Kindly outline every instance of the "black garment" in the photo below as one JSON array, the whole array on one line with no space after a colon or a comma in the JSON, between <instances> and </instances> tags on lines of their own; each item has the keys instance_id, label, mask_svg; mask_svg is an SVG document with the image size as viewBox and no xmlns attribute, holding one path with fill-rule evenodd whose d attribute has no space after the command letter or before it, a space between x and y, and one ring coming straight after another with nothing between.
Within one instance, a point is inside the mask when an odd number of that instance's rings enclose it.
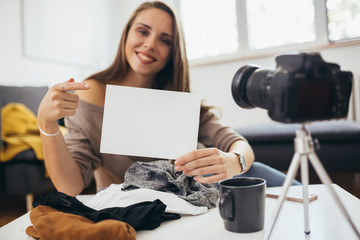
<instances>
[{"instance_id":1,"label":"black garment","mask_svg":"<svg viewBox=\"0 0 360 240\"><path fill-rule=\"evenodd\" d=\"M45 195L34 201L33 206L44 205L52 207L59 211L83 216L95 222L98 222L102 220L109 219L119 220L128 223L136 230L152 230L158 227L163 222L169 220L179 219L181 215L172 213L165 213L166 205L158 199L151 202L150 201L134 204L127 207L116 207L103 209L99 211L88 207L75 198L60 192L53 192Z\"/></svg>"},{"instance_id":2,"label":"black garment","mask_svg":"<svg viewBox=\"0 0 360 240\"><path fill-rule=\"evenodd\" d=\"M174 169L174 165L167 161L163 160L158 161L146 162L136 162L126 171L124 179L123 190L130 190L140 188L146 188L166 192L170 192L187 201L196 206L205 206L209 208L215 208L220 194L214 184L202 184L194 180L193 177L189 177L180 172L176 172Z\"/></svg>"}]
</instances>

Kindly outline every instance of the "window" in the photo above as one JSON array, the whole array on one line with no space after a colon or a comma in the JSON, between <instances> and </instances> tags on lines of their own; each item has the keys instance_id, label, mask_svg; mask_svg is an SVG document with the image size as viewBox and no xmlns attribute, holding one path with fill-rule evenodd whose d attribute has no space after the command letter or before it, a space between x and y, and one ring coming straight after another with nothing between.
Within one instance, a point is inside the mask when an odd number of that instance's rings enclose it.
<instances>
[{"instance_id":1,"label":"window","mask_svg":"<svg viewBox=\"0 0 360 240\"><path fill-rule=\"evenodd\" d=\"M220 5L218 0L180 0L180 8L185 37L189 59L199 58L207 56L213 56L230 53L236 51L238 48L238 42L237 23L235 7L236 5L235 0L230 0L222 1Z\"/></svg>"},{"instance_id":2,"label":"window","mask_svg":"<svg viewBox=\"0 0 360 240\"><path fill-rule=\"evenodd\" d=\"M329 37L329 41L337 41L339 40L360 37L360 5L359 0L327 0L328 25Z\"/></svg>"},{"instance_id":3,"label":"window","mask_svg":"<svg viewBox=\"0 0 360 240\"><path fill-rule=\"evenodd\" d=\"M302 50L322 46L330 42L360 37L360 7L359 0L232 0L177 0L183 25L187 47L188 56L190 60L229 58L237 58L284 50Z\"/></svg>"},{"instance_id":4,"label":"window","mask_svg":"<svg viewBox=\"0 0 360 240\"><path fill-rule=\"evenodd\" d=\"M249 43L249 49L260 49L277 46L314 41L315 39L315 23L314 8L312 0L271 0L246 0Z\"/></svg>"}]
</instances>

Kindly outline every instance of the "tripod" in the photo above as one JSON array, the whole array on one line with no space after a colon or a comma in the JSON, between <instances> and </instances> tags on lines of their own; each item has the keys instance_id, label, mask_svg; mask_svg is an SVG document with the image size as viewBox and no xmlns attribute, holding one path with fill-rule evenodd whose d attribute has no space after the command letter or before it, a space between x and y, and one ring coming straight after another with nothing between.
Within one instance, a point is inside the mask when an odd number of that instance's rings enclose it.
<instances>
[{"instance_id":1,"label":"tripod","mask_svg":"<svg viewBox=\"0 0 360 240\"><path fill-rule=\"evenodd\" d=\"M309 159L321 181L325 185L337 204L343 214L360 240L360 234L355 226L341 201L331 184L331 180L314 151L314 143L310 133L306 129L304 124L302 124L302 129L295 132L297 133L294 141L295 153L292 160L280 194L276 204L276 207L269 226L265 231L264 240L268 240L269 239L274 226L289 188L301 163L301 178L303 189L304 222L305 226L304 231L306 235L310 235L309 218L309 208L308 187L309 183L308 164Z\"/></svg>"}]
</instances>

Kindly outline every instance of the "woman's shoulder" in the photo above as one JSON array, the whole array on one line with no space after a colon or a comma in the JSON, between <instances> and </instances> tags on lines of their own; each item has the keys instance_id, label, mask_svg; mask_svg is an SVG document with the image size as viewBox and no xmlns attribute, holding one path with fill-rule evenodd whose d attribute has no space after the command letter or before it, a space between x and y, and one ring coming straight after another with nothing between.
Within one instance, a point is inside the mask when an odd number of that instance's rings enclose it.
<instances>
[{"instance_id":1,"label":"woman's shoulder","mask_svg":"<svg viewBox=\"0 0 360 240\"><path fill-rule=\"evenodd\" d=\"M103 107L104 106L105 94L106 84L102 82L98 81L94 79L88 79L84 81L89 84L90 88L87 90L79 90L75 92L79 95L80 100L99 106Z\"/></svg>"}]
</instances>

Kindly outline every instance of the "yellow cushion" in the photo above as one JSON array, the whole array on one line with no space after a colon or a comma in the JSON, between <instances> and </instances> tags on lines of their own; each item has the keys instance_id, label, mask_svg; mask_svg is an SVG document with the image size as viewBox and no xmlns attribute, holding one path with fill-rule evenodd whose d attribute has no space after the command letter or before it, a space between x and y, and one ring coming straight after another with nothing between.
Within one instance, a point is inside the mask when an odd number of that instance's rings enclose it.
<instances>
[{"instance_id":1,"label":"yellow cushion","mask_svg":"<svg viewBox=\"0 0 360 240\"><path fill-rule=\"evenodd\" d=\"M31 148L34 150L37 159L42 160L44 159L42 148L40 133L38 127L38 123L37 118L33 112L27 108L24 104L18 103L9 103L2 108L2 143L0 155L0 160L3 162L9 161L19 153L23 151L27 150ZM63 127L60 127L63 133L67 130Z\"/></svg>"}]
</instances>

